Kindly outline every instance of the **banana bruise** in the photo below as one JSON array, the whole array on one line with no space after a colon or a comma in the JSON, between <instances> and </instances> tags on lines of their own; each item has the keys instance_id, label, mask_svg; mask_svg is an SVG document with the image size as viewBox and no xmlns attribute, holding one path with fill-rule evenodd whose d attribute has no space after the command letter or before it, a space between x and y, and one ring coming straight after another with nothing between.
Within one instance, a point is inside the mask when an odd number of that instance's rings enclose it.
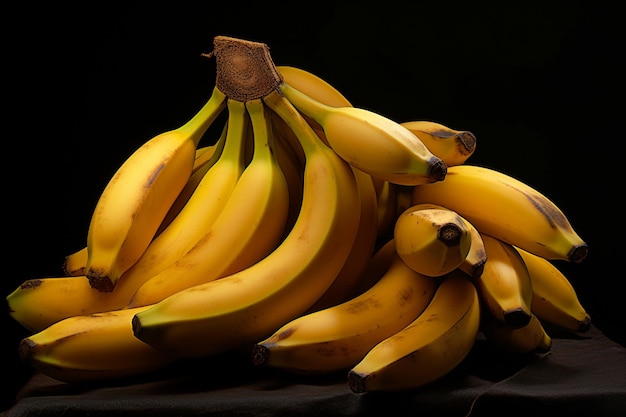
<instances>
[{"instance_id":1,"label":"banana bruise","mask_svg":"<svg viewBox=\"0 0 626 417\"><path fill-rule=\"evenodd\" d=\"M394 237L397 253L409 267L422 274L432 277L437 277L447 274L461 265L470 250L471 240L470 230L459 214L442 206L426 203L412 205L401 214L395 222Z\"/></svg>"},{"instance_id":2,"label":"banana bruise","mask_svg":"<svg viewBox=\"0 0 626 417\"><path fill-rule=\"evenodd\" d=\"M522 257L528 269L532 286L533 293L531 305L531 310L540 320L573 332L585 332L589 330L591 325L591 317L582 304L574 287L564 273L551 262L541 257L532 254L520 248L516 248Z\"/></svg>"},{"instance_id":3,"label":"banana bruise","mask_svg":"<svg viewBox=\"0 0 626 417\"><path fill-rule=\"evenodd\" d=\"M212 95L200 111L185 124L177 129L160 134L144 143L121 165L106 186L96 204L89 224L87 237L88 257L85 269L85 274L94 288L103 291L112 291L123 273L133 265L143 253L154 236L162 220L191 175L197 146L204 133L224 108L226 97L215 87Z\"/></svg>"},{"instance_id":4,"label":"banana bruise","mask_svg":"<svg viewBox=\"0 0 626 417\"><path fill-rule=\"evenodd\" d=\"M413 271L396 255L388 269L384 274L370 289L358 296L339 304L301 316L287 323L268 338L255 345L253 351L253 364L279 368L298 373L324 373L347 369L357 364L361 359L375 344L399 331L416 318L426 307L432 298L436 288L436 280Z\"/></svg>"},{"instance_id":5,"label":"banana bruise","mask_svg":"<svg viewBox=\"0 0 626 417\"><path fill-rule=\"evenodd\" d=\"M333 107L326 105L303 93L284 81L279 87L285 96L300 112L320 125L328 143L337 154L351 165L377 178L404 185L415 185L435 182L443 180L446 174L446 165L441 159L432 154L420 140L410 131L396 122L377 113L365 109L353 107Z\"/></svg>"},{"instance_id":6,"label":"banana bruise","mask_svg":"<svg viewBox=\"0 0 626 417\"><path fill-rule=\"evenodd\" d=\"M293 106L277 91L263 98L264 102L284 120L296 132L306 155L303 196L300 214L289 234L273 252L255 264L237 273L181 291L172 295L148 309L137 314L133 319L133 326L136 337L155 347L179 356L191 357L208 355L231 349L248 347L270 335L280 327L305 312L330 286L345 262L352 247L359 220L354 209L360 204L356 180L350 166L325 145Z\"/></svg>"},{"instance_id":7,"label":"banana bruise","mask_svg":"<svg viewBox=\"0 0 626 417\"><path fill-rule=\"evenodd\" d=\"M483 303L484 308L490 312L493 317L503 323L507 323L512 326L518 328L527 325L532 315L531 306L533 294L531 281L528 270L521 256L513 246L489 235L481 233L488 260L484 265L484 269L481 275L473 279L475 285Z\"/></svg>"},{"instance_id":8,"label":"banana bruise","mask_svg":"<svg viewBox=\"0 0 626 417\"><path fill-rule=\"evenodd\" d=\"M547 197L528 185L506 174L489 168L466 164L450 167L444 181L413 187L413 203L431 203L441 205L455 211L472 223L481 233L485 233L537 255L552 260L563 260L579 263L587 256L588 246L574 230L565 214Z\"/></svg>"},{"instance_id":9,"label":"banana bruise","mask_svg":"<svg viewBox=\"0 0 626 417\"><path fill-rule=\"evenodd\" d=\"M516 327L492 318L488 313L483 315L481 322L481 330L487 342L502 350L507 353L519 355L524 354L536 353L543 354L551 351L552 339L543 326L541 322L536 315L532 314L528 323L521 327Z\"/></svg>"},{"instance_id":10,"label":"banana bruise","mask_svg":"<svg viewBox=\"0 0 626 417\"><path fill-rule=\"evenodd\" d=\"M473 346L479 330L480 318L480 303L475 287L462 273L456 271L443 277L427 307L416 319L401 330L375 345L348 373L348 387L355 393L402 390L418 388L438 380L454 369L467 355Z\"/></svg>"},{"instance_id":11,"label":"banana bruise","mask_svg":"<svg viewBox=\"0 0 626 417\"><path fill-rule=\"evenodd\" d=\"M288 186L274 152L274 144L268 111L261 100L250 100L245 105L251 117L254 136L254 155L244 171L220 214L199 240L174 262L145 282L135 293L128 306L133 307L156 303L177 292L193 286L205 283L242 270L259 261L273 250L281 240L286 224L289 206Z\"/></svg>"},{"instance_id":12,"label":"banana bruise","mask_svg":"<svg viewBox=\"0 0 626 417\"><path fill-rule=\"evenodd\" d=\"M21 360L45 374L60 381L74 383L124 378L136 376L160 369L173 362L174 358L167 354L159 351L142 342L133 335L131 322L132 316L148 307L136 309L124 309L90 315L73 316L58 322L22 340L19 346L19 353Z\"/></svg>"},{"instance_id":13,"label":"banana bruise","mask_svg":"<svg viewBox=\"0 0 626 417\"><path fill-rule=\"evenodd\" d=\"M413 121L402 122L401 125L405 127L418 137L432 153L443 160L448 167L464 164L471 155L475 152L476 146L476 137L472 132L464 130L455 130L443 124L426 120L417 120Z\"/></svg>"}]
</instances>

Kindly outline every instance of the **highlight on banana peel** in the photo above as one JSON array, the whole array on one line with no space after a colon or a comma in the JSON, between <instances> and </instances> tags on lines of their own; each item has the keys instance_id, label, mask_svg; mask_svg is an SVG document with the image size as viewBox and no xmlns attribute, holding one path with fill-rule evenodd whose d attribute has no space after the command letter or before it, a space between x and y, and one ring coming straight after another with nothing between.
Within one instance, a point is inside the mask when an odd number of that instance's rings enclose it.
<instances>
[{"instance_id":1,"label":"highlight on banana peel","mask_svg":"<svg viewBox=\"0 0 626 417\"><path fill-rule=\"evenodd\" d=\"M460 364L472 348L479 332L496 348L515 354L542 354L552 349L547 323L569 332L587 332L592 321L569 281L552 261L583 262L589 249L561 209L541 191L503 173L470 163L479 139L466 127L449 127L443 121L419 120L397 121L360 107L328 82L305 69L274 62L266 44L217 35L208 57L216 67L216 80L204 105L177 126L146 140L119 167L101 193L92 214L83 246L50 267L64 275L28 279L6 297L10 316L31 332L18 346L21 359L44 374L66 383L115 379L156 371L178 360L200 358L233 350L248 351L255 366L302 374L344 372L346 385L355 393L414 389L440 379ZM217 122L219 134L206 140L205 133Z\"/></svg>"}]
</instances>

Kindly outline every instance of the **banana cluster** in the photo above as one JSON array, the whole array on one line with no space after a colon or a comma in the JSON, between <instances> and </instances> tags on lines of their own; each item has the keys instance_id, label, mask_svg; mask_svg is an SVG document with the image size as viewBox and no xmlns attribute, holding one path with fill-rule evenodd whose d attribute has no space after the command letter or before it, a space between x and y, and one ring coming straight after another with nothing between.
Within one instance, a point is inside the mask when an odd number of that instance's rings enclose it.
<instances>
[{"instance_id":1,"label":"banana cluster","mask_svg":"<svg viewBox=\"0 0 626 417\"><path fill-rule=\"evenodd\" d=\"M253 364L306 374L347 372L347 384L354 393L415 388L442 378L464 360L480 332L492 344L514 354L545 353L551 349L551 338L544 328L546 322L572 332L585 332L591 321L569 281L552 261L582 262L588 249L559 208L539 191L501 172L466 163L477 147L474 134L429 121L398 122L351 104L337 89L316 75L297 67L275 66L264 44L221 36L215 38L216 84L205 105L183 126L148 140L122 164L103 190L93 212L85 246L63 259L64 276L28 279L7 296L10 315L32 333L19 344L20 357L39 371L64 382L123 378L154 371L183 358L187 360L235 350L249 352ZM207 146L200 141L218 120L224 125Z\"/></svg>"}]
</instances>

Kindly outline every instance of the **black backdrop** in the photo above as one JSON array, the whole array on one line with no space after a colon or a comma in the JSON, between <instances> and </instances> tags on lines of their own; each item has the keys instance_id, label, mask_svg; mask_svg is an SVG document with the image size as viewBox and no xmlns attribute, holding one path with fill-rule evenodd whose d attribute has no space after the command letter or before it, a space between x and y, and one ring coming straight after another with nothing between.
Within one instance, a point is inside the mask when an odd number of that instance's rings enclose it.
<instances>
[{"instance_id":1,"label":"black backdrop","mask_svg":"<svg viewBox=\"0 0 626 417\"><path fill-rule=\"evenodd\" d=\"M213 36L226 35L268 43L275 64L299 66L323 77L345 94L355 105L375 110L396 120L431 119L459 129L471 130L478 136L478 149L468 162L500 169L536 187L559 205L591 248L589 256L581 265L558 263L574 284L597 327L614 340L625 345L626 316L622 305L623 257L620 191L624 188L618 155L624 135L618 110L623 105L620 90L624 49L616 11L601 2L568 1L476 4L472 2L388 2L367 6L362 3L318 1L300 5L263 2L215 4L208 2L133 2L115 6L105 2L87 2L72 6L24 3L3 16L13 24L3 38L5 144L3 171L5 227L3 294L7 295L25 279L59 274L63 256L84 245L89 217L101 189L117 167L139 144L160 132L179 126L203 104L214 84L214 62L199 55L212 49ZM2 367L12 389L4 391L3 405L9 405L16 391L32 371L17 361L17 343L27 333L6 315L2 315Z\"/></svg>"}]
</instances>

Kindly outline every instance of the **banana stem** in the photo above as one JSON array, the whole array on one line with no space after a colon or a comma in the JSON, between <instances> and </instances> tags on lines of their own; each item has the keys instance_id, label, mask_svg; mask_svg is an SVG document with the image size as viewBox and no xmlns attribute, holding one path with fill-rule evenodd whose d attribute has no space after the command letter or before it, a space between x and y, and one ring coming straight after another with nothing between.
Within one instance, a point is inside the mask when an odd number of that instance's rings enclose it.
<instances>
[{"instance_id":1,"label":"banana stem","mask_svg":"<svg viewBox=\"0 0 626 417\"><path fill-rule=\"evenodd\" d=\"M222 110L226 105L226 95L216 88L214 88L211 96L201 109L188 121L176 130L184 136L188 136L195 144L197 146L200 140L213 121L218 117ZM216 102L220 103L219 106Z\"/></svg>"}]
</instances>

